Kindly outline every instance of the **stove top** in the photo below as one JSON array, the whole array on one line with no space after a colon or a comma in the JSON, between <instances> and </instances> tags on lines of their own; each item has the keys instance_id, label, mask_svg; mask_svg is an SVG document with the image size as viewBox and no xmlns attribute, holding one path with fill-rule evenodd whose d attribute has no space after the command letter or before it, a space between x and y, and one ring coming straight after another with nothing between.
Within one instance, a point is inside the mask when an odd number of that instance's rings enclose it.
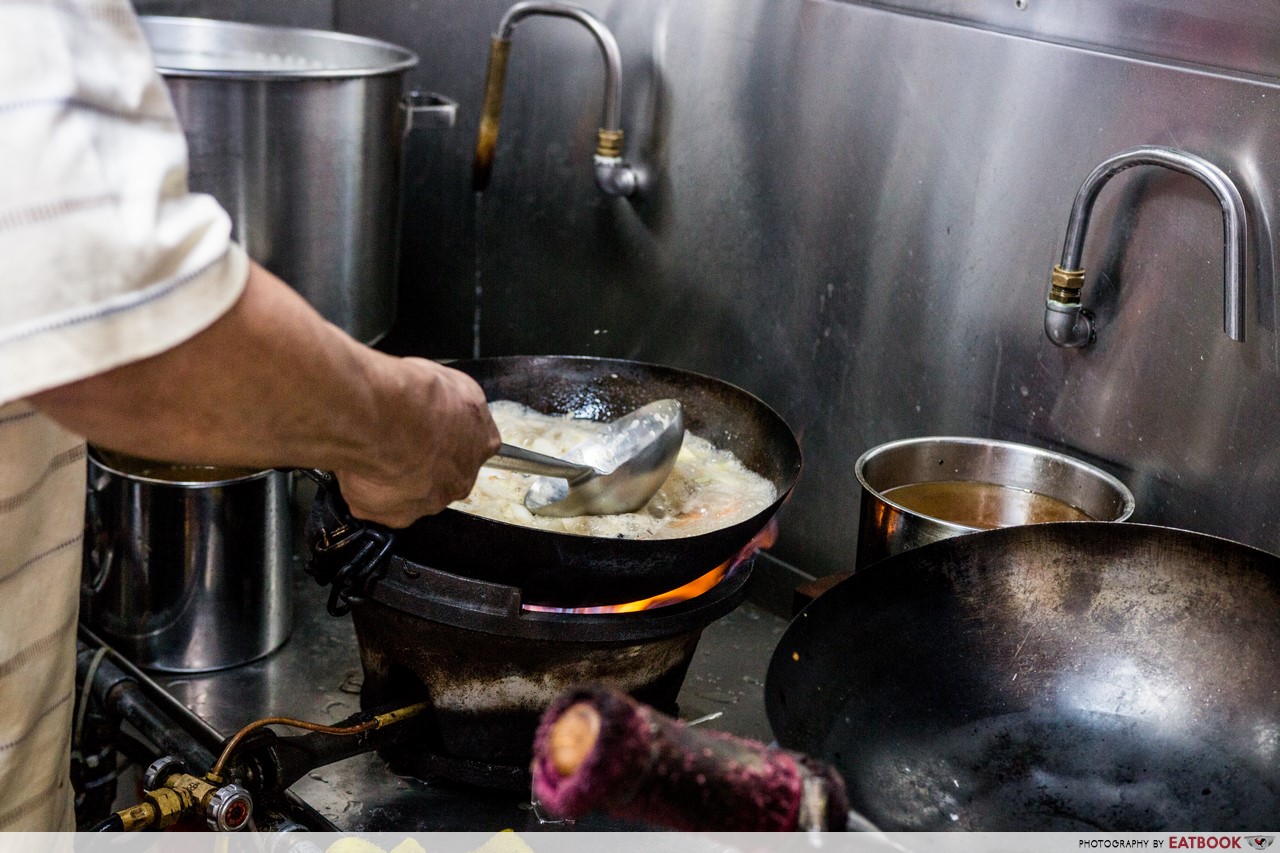
<instances>
[{"instance_id":1,"label":"stove top","mask_svg":"<svg viewBox=\"0 0 1280 853\"><path fill-rule=\"evenodd\" d=\"M331 617L325 610L326 593L297 567L295 586L296 624L291 638L282 649L263 660L220 672L195 675L159 675L156 679L176 698L224 734L263 716L287 715L318 722L338 721L359 710L363 673L351 617ZM314 770L289 789L343 830L357 832L392 831L602 830L632 828L613 820L590 818L573 825L544 821L525 795L515 792L496 792L438 780L429 782L393 773L377 753L366 753ZM710 624L705 630L677 699L682 720L708 718L705 725L730 733L767 742L772 740L764 710L763 685L769 658L787 622L748 603Z\"/></svg>"}]
</instances>

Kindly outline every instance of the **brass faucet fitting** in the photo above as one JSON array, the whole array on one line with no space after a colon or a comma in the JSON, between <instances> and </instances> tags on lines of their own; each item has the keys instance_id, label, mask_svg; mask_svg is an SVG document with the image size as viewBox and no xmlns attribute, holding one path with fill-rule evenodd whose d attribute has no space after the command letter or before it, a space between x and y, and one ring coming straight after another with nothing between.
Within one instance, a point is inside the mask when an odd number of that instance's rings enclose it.
<instances>
[{"instance_id":1,"label":"brass faucet fitting","mask_svg":"<svg viewBox=\"0 0 1280 853\"><path fill-rule=\"evenodd\" d=\"M1081 293L1084 282L1085 273L1084 269L1074 270L1066 270L1060 265L1054 265L1051 277L1051 289L1048 297L1049 301L1068 306L1081 304Z\"/></svg>"},{"instance_id":2,"label":"brass faucet fitting","mask_svg":"<svg viewBox=\"0 0 1280 853\"><path fill-rule=\"evenodd\" d=\"M624 131L620 129L613 129L599 128L597 136L597 146L596 153L598 157L613 158L621 158L624 146Z\"/></svg>"},{"instance_id":3,"label":"brass faucet fitting","mask_svg":"<svg viewBox=\"0 0 1280 853\"><path fill-rule=\"evenodd\" d=\"M491 176L503 105L505 81L511 46L510 38L495 36L491 40L489 60L487 69L484 98L478 131L472 173L473 189L478 192L483 191L488 185Z\"/></svg>"}]
</instances>

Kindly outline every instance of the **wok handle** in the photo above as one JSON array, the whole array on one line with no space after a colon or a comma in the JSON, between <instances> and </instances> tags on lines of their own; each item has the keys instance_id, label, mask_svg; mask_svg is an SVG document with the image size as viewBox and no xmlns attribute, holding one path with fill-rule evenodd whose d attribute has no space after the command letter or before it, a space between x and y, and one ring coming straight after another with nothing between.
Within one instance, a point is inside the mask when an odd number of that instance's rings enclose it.
<instances>
[{"instance_id":1,"label":"wok handle","mask_svg":"<svg viewBox=\"0 0 1280 853\"><path fill-rule=\"evenodd\" d=\"M588 686L565 693L544 713L534 744L533 791L539 803L552 813L571 818L597 812L681 831L761 831L842 830L848 827L848 809L842 777L832 768L806 756L723 733L687 727L609 686Z\"/></svg>"},{"instance_id":2,"label":"wok handle","mask_svg":"<svg viewBox=\"0 0 1280 853\"><path fill-rule=\"evenodd\" d=\"M327 609L332 616L343 616L367 595L371 587L384 573L395 542L395 535L392 531L355 518L341 493L338 480L333 473L317 469L301 468L295 470L317 483L319 490L308 519L306 535L310 556L305 569L320 585L331 585Z\"/></svg>"},{"instance_id":3,"label":"wok handle","mask_svg":"<svg viewBox=\"0 0 1280 853\"><path fill-rule=\"evenodd\" d=\"M581 480L597 473L594 467L576 464L509 444L502 443L498 453L482 464L486 467L536 475L563 478L572 485Z\"/></svg>"},{"instance_id":4,"label":"wok handle","mask_svg":"<svg viewBox=\"0 0 1280 853\"><path fill-rule=\"evenodd\" d=\"M361 526L361 522L352 516L349 507L341 493L337 478L332 472L310 468L299 468L297 469L277 469L285 472L296 471L305 476L327 491L334 511L344 522L353 526Z\"/></svg>"},{"instance_id":5,"label":"wok handle","mask_svg":"<svg viewBox=\"0 0 1280 853\"><path fill-rule=\"evenodd\" d=\"M335 475L331 472L313 468L300 468L296 469L288 468L280 468L279 470L287 473L296 471L310 479L318 485L323 486L327 488L336 489L337 479Z\"/></svg>"}]
</instances>

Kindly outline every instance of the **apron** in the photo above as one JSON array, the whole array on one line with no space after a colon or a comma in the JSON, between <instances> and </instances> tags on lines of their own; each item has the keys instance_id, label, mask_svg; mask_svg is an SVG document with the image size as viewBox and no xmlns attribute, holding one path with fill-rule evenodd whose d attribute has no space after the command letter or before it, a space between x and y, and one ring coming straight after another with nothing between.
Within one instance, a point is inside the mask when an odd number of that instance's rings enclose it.
<instances>
[{"instance_id":1,"label":"apron","mask_svg":"<svg viewBox=\"0 0 1280 853\"><path fill-rule=\"evenodd\" d=\"M85 490L85 443L36 411L26 402L0 406L0 831L54 831L74 829L74 798L69 776L71 736L74 705L76 641Z\"/></svg>"}]
</instances>

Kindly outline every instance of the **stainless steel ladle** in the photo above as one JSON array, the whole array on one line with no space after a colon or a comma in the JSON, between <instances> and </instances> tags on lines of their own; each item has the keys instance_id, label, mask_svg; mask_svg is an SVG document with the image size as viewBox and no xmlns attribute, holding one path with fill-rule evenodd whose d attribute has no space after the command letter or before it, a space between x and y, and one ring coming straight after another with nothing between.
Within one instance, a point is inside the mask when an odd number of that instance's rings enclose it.
<instances>
[{"instance_id":1,"label":"stainless steel ladle","mask_svg":"<svg viewBox=\"0 0 1280 853\"><path fill-rule=\"evenodd\" d=\"M682 444L684 431L682 410L679 401L663 398L604 425L600 433L569 451L563 460L504 443L497 454L484 463L487 467L538 475L525 496L524 506L536 515L555 517L620 514L637 511L649 501L670 475Z\"/></svg>"}]
</instances>

